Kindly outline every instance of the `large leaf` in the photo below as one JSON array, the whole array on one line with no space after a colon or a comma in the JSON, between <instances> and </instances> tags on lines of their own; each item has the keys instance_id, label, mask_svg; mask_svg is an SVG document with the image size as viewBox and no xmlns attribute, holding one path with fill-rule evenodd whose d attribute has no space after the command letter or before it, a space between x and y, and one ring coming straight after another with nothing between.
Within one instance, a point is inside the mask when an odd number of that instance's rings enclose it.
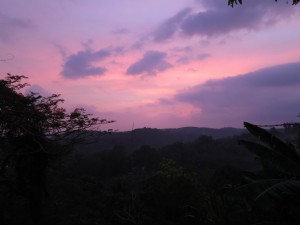
<instances>
[{"instance_id":1,"label":"large leaf","mask_svg":"<svg viewBox=\"0 0 300 225\"><path fill-rule=\"evenodd\" d=\"M278 152L261 144L256 143L249 141L242 140L239 143L245 146L248 150L252 152L258 156L263 160L268 162L270 164L277 170L283 173L285 173L291 175L300 175L300 164L297 163L285 155Z\"/></svg>"},{"instance_id":2,"label":"large leaf","mask_svg":"<svg viewBox=\"0 0 300 225\"><path fill-rule=\"evenodd\" d=\"M271 177L274 178L283 174L286 174L286 172L284 172L278 168L278 164L277 166L274 162L270 161L272 160L260 158L261 163L263 168L263 176L271 178Z\"/></svg>"},{"instance_id":3,"label":"large leaf","mask_svg":"<svg viewBox=\"0 0 300 225\"><path fill-rule=\"evenodd\" d=\"M269 132L268 131L257 126L247 122L244 122L244 125L250 133L256 137L271 148L280 153L284 155L294 161L300 164L300 157L297 153L296 149L291 145L285 142L279 138Z\"/></svg>"},{"instance_id":4,"label":"large leaf","mask_svg":"<svg viewBox=\"0 0 300 225\"><path fill-rule=\"evenodd\" d=\"M255 199L263 192L270 187L282 181L281 179L264 179L266 180L261 180L246 184L235 189L225 194L228 199L235 200L245 199L251 202L251 201L254 202L254 198Z\"/></svg>"},{"instance_id":5,"label":"large leaf","mask_svg":"<svg viewBox=\"0 0 300 225\"><path fill-rule=\"evenodd\" d=\"M297 207L300 211L300 181L298 180L290 180L282 182L281 182L271 186L264 191L255 198L255 205L261 209L268 211L274 209L275 209L280 206L282 206L282 207L286 204L291 205L289 206L293 205L293 208Z\"/></svg>"}]
</instances>

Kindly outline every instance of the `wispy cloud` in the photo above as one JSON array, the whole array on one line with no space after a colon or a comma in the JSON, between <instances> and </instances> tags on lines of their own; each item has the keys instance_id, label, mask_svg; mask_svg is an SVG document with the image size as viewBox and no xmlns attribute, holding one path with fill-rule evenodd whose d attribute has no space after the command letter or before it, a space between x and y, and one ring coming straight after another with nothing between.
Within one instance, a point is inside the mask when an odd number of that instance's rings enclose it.
<instances>
[{"instance_id":1,"label":"wispy cloud","mask_svg":"<svg viewBox=\"0 0 300 225\"><path fill-rule=\"evenodd\" d=\"M33 23L29 20L15 17L11 17L0 13L0 25L1 29L0 36L0 41L4 42L8 42L15 39L16 37L16 32L19 30L30 30L34 28L34 27Z\"/></svg>"},{"instance_id":2,"label":"wispy cloud","mask_svg":"<svg viewBox=\"0 0 300 225\"><path fill-rule=\"evenodd\" d=\"M139 75L143 74L148 75L150 76L155 75L159 72L162 72L172 67L172 65L165 60L167 54L163 52L155 51L149 51L144 54L142 58L133 64L127 69L126 74L129 75Z\"/></svg>"},{"instance_id":3,"label":"wispy cloud","mask_svg":"<svg viewBox=\"0 0 300 225\"><path fill-rule=\"evenodd\" d=\"M117 35L122 35L130 33L129 29L123 28L119 28L121 29L117 29L113 31L112 30L112 34Z\"/></svg>"},{"instance_id":4,"label":"wispy cloud","mask_svg":"<svg viewBox=\"0 0 300 225\"><path fill-rule=\"evenodd\" d=\"M63 66L63 69L61 73L64 77L68 78L73 79L89 76L93 76L102 75L108 70L104 67L100 67L94 66L91 63L99 61L104 59L108 57L111 53L108 49L103 49L95 52L88 50L80 51L67 57L65 62Z\"/></svg>"}]
</instances>

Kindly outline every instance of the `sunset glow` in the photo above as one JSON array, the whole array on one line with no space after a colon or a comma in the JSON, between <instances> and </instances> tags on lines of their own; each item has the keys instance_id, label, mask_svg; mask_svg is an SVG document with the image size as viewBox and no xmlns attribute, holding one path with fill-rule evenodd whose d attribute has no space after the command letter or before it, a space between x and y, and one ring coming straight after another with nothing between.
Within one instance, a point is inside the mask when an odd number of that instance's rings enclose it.
<instances>
[{"instance_id":1,"label":"sunset glow","mask_svg":"<svg viewBox=\"0 0 300 225\"><path fill-rule=\"evenodd\" d=\"M103 1L93 0L82 1L78 0L42 1L2 0L0 11L0 22L1 26L0 39L0 78L4 78L7 73L29 76L28 82L32 85L30 90L35 90L43 94L60 93L66 101L65 107L69 109L81 106L98 117L116 120L112 127L119 130L128 130L141 127L168 128L189 126L202 127L242 127L244 121L267 124L295 121L300 111L300 5L293 6L285 1L263 0L252 0L232 8L228 6L226 0L207 1L203 0L144 0Z\"/></svg>"}]
</instances>

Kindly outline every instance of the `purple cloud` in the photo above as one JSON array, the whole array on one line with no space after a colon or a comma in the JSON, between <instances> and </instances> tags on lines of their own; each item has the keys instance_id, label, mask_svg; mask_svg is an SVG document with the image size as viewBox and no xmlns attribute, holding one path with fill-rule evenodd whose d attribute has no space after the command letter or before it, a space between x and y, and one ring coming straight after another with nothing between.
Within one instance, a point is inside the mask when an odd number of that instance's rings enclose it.
<instances>
[{"instance_id":1,"label":"purple cloud","mask_svg":"<svg viewBox=\"0 0 300 225\"><path fill-rule=\"evenodd\" d=\"M91 63L94 62L105 59L106 58L111 54L109 50L104 49L96 52L92 52L91 50L80 51L72 55L68 56L64 65L63 64L63 69L61 73L63 76L67 78L74 79L89 76L93 76L102 75L108 70L104 67L100 67L92 66Z\"/></svg>"},{"instance_id":2,"label":"purple cloud","mask_svg":"<svg viewBox=\"0 0 300 225\"><path fill-rule=\"evenodd\" d=\"M185 8L187 9L184 9L171 18L170 18L163 23L153 34L153 37L154 41L159 42L164 41L168 39L174 35L180 24L189 13L191 13L191 9L189 8Z\"/></svg>"},{"instance_id":3,"label":"purple cloud","mask_svg":"<svg viewBox=\"0 0 300 225\"><path fill-rule=\"evenodd\" d=\"M162 72L172 67L172 65L165 60L166 56L166 53L157 51L149 51L144 54L142 58L133 64L127 69L126 74L129 75L134 75L145 74L151 76L151 75L155 75L159 72Z\"/></svg>"},{"instance_id":4,"label":"purple cloud","mask_svg":"<svg viewBox=\"0 0 300 225\"><path fill-rule=\"evenodd\" d=\"M15 18L7 16L1 13L0 14L0 25L1 29L0 36L0 41L4 42L8 42L15 38L15 37L14 33L18 30L22 30L33 29L34 26L30 20L27 20L19 18Z\"/></svg>"},{"instance_id":5,"label":"purple cloud","mask_svg":"<svg viewBox=\"0 0 300 225\"><path fill-rule=\"evenodd\" d=\"M181 25L182 32L186 35L195 35L195 34L203 36L216 36L236 30L245 29L249 28L254 29L260 26L260 22L263 16L263 11L258 14L258 10L255 14L252 10L243 8L244 9L233 9L235 12L231 12L226 9L222 9L202 12L191 14L185 19Z\"/></svg>"},{"instance_id":6,"label":"purple cloud","mask_svg":"<svg viewBox=\"0 0 300 225\"><path fill-rule=\"evenodd\" d=\"M180 33L186 36L191 36L196 35L208 37L218 36L241 30L257 30L287 19L296 11L295 7L278 2L278 3L270 1L248 1L243 4L243 6L237 6L232 8L227 6L226 2L223 0L215 1L201 1L201 3L206 9L206 11L195 12L190 9L184 9L174 16L164 22L153 34L154 41L164 41L173 37L176 33Z\"/></svg>"},{"instance_id":7,"label":"purple cloud","mask_svg":"<svg viewBox=\"0 0 300 225\"><path fill-rule=\"evenodd\" d=\"M210 80L203 84L195 86L179 93L175 96L175 100L193 105L201 109L201 115L198 115L197 121L203 124L208 123L222 124L225 126L241 126L243 121L248 121L262 124L266 123L268 124L292 121L300 111L299 101L300 95L300 78L299 74L300 68L300 62L293 63L276 66L263 69L249 73L219 80Z\"/></svg>"},{"instance_id":8,"label":"purple cloud","mask_svg":"<svg viewBox=\"0 0 300 225\"><path fill-rule=\"evenodd\" d=\"M158 100L158 104L167 105L172 105L175 103L173 101L165 98L159 98Z\"/></svg>"},{"instance_id":9,"label":"purple cloud","mask_svg":"<svg viewBox=\"0 0 300 225\"><path fill-rule=\"evenodd\" d=\"M176 62L183 64L187 64L191 62L192 61L202 61L210 57L211 57L211 55L207 53L202 53L204 54L199 54L195 56L188 55L182 56L176 60L178 61Z\"/></svg>"},{"instance_id":10,"label":"purple cloud","mask_svg":"<svg viewBox=\"0 0 300 225\"><path fill-rule=\"evenodd\" d=\"M211 55L207 53L202 53L204 54L198 54L196 57L197 60L201 61L206 59L207 58L211 57Z\"/></svg>"}]
</instances>

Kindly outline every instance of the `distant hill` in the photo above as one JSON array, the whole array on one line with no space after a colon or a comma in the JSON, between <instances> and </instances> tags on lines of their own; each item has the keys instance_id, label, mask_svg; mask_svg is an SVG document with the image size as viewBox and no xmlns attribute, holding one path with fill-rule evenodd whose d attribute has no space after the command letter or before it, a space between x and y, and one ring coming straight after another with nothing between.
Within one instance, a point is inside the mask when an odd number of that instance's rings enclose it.
<instances>
[{"instance_id":1,"label":"distant hill","mask_svg":"<svg viewBox=\"0 0 300 225\"><path fill-rule=\"evenodd\" d=\"M182 142L188 142L193 141L199 137L199 136L204 135L210 136L215 139L231 137L234 136L239 135L246 131L245 129L229 128L231 127L218 129L208 128L186 127L182 127L184 128L170 129L165 129L165 131L167 131L171 133L176 134L180 137Z\"/></svg>"},{"instance_id":2,"label":"distant hill","mask_svg":"<svg viewBox=\"0 0 300 225\"><path fill-rule=\"evenodd\" d=\"M159 148L164 146L170 144L177 142L191 142L195 140L202 135L210 136L215 139L232 137L244 133L246 129L228 128L215 129L211 128L183 127L185 128L167 129L162 129L146 128L136 129L132 131L122 132L116 132L102 137L95 143L88 145L81 146L80 149L91 151L97 151L105 149L110 149L116 146L122 146L129 151L137 149L143 145L148 145L155 148Z\"/></svg>"}]
</instances>

